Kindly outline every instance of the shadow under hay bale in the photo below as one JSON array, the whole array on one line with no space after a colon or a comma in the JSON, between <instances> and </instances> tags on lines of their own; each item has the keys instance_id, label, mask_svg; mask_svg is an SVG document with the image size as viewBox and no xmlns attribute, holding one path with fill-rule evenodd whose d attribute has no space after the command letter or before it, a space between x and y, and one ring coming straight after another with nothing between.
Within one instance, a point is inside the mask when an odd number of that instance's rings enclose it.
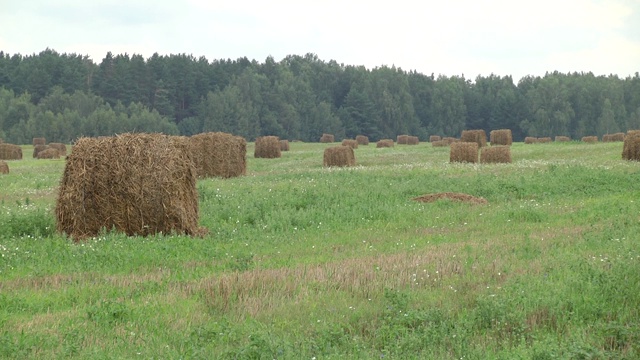
<instances>
[{"instance_id":1,"label":"shadow under hay bale","mask_svg":"<svg viewBox=\"0 0 640 360\"><path fill-rule=\"evenodd\" d=\"M450 143L450 162L457 162L478 163L478 153L479 147L476 142L461 142Z\"/></svg>"},{"instance_id":2,"label":"shadow under hay bale","mask_svg":"<svg viewBox=\"0 0 640 360\"><path fill-rule=\"evenodd\" d=\"M460 141L463 142L473 142L477 143L479 148L487 145L487 140L486 131L479 129L481 130L463 130L461 134Z\"/></svg>"},{"instance_id":3,"label":"shadow under hay bale","mask_svg":"<svg viewBox=\"0 0 640 360\"><path fill-rule=\"evenodd\" d=\"M622 160L640 161L640 131L634 130L630 130L625 137L623 145Z\"/></svg>"},{"instance_id":4,"label":"shadow under hay bale","mask_svg":"<svg viewBox=\"0 0 640 360\"><path fill-rule=\"evenodd\" d=\"M538 143L538 138L534 137L525 137L524 142L526 144L534 144Z\"/></svg>"},{"instance_id":5,"label":"shadow under hay bale","mask_svg":"<svg viewBox=\"0 0 640 360\"><path fill-rule=\"evenodd\" d=\"M196 189L196 171L186 141L175 137L158 134L123 134L114 137L84 138L77 140L72 153L68 156L60 186L56 207L57 230L77 240L98 235L103 229L120 231L130 236L137 235L143 236L160 233L175 233L191 235L202 235L207 231L198 227L198 197Z\"/></svg>"},{"instance_id":6,"label":"shadow under hay bale","mask_svg":"<svg viewBox=\"0 0 640 360\"><path fill-rule=\"evenodd\" d=\"M46 139L42 137L40 138L33 138L33 146L40 145L46 145Z\"/></svg>"},{"instance_id":7,"label":"shadow under hay bale","mask_svg":"<svg viewBox=\"0 0 640 360\"><path fill-rule=\"evenodd\" d=\"M36 158L38 158L38 154L43 151L47 149L48 149L48 147L47 145L43 145L39 144L40 145L34 145L33 156L34 160Z\"/></svg>"},{"instance_id":8,"label":"shadow under hay bale","mask_svg":"<svg viewBox=\"0 0 640 360\"><path fill-rule=\"evenodd\" d=\"M441 141L443 139L440 136L436 135L431 135L429 138L429 142L433 143L433 142L437 141Z\"/></svg>"},{"instance_id":9,"label":"shadow under hay bale","mask_svg":"<svg viewBox=\"0 0 640 360\"><path fill-rule=\"evenodd\" d=\"M490 133L490 141L491 145L504 145L508 146L512 145L512 131L509 129L501 129L497 130L492 130Z\"/></svg>"},{"instance_id":10,"label":"shadow under hay bale","mask_svg":"<svg viewBox=\"0 0 640 360\"><path fill-rule=\"evenodd\" d=\"M320 139L320 143L333 143L335 140L335 138L333 134L328 134L324 133Z\"/></svg>"},{"instance_id":11,"label":"shadow under hay bale","mask_svg":"<svg viewBox=\"0 0 640 360\"><path fill-rule=\"evenodd\" d=\"M407 145L419 145L419 138L416 136L408 136L407 141Z\"/></svg>"},{"instance_id":12,"label":"shadow under hay bale","mask_svg":"<svg viewBox=\"0 0 640 360\"><path fill-rule=\"evenodd\" d=\"M354 149L357 149L358 147L358 143L356 140L350 139L344 139L341 144L343 146L348 146Z\"/></svg>"},{"instance_id":13,"label":"shadow under hay bale","mask_svg":"<svg viewBox=\"0 0 640 360\"><path fill-rule=\"evenodd\" d=\"M363 135L357 135L355 140L357 141L359 145L369 145L369 139L367 136Z\"/></svg>"},{"instance_id":14,"label":"shadow under hay bale","mask_svg":"<svg viewBox=\"0 0 640 360\"><path fill-rule=\"evenodd\" d=\"M586 136L582 137L581 141L587 143L597 143L598 141L598 137L596 136Z\"/></svg>"},{"instance_id":15,"label":"shadow under hay bale","mask_svg":"<svg viewBox=\"0 0 640 360\"><path fill-rule=\"evenodd\" d=\"M238 177L246 174L246 141L244 138L227 133L219 132L208 132L194 135L187 139L190 152L199 178L218 177L227 178Z\"/></svg>"},{"instance_id":16,"label":"shadow under hay bale","mask_svg":"<svg viewBox=\"0 0 640 360\"><path fill-rule=\"evenodd\" d=\"M570 137L566 136L555 136L555 142L567 142L571 141Z\"/></svg>"},{"instance_id":17,"label":"shadow under hay bale","mask_svg":"<svg viewBox=\"0 0 640 360\"><path fill-rule=\"evenodd\" d=\"M480 162L485 164L492 163L512 163L510 146L506 145L497 145L499 146L494 146L482 148L480 156Z\"/></svg>"},{"instance_id":18,"label":"shadow under hay bale","mask_svg":"<svg viewBox=\"0 0 640 360\"><path fill-rule=\"evenodd\" d=\"M255 158L280 158L281 154L279 138L276 136L263 136L257 138L255 142L255 146L254 155Z\"/></svg>"},{"instance_id":19,"label":"shadow under hay bale","mask_svg":"<svg viewBox=\"0 0 640 360\"><path fill-rule=\"evenodd\" d=\"M8 174L9 172L9 167L7 163L5 161L1 160L0 161L0 174Z\"/></svg>"},{"instance_id":20,"label":"shadow under hay bale","mask_svg":"<svg viewBox=\"0 0 640 360\"><path fill-rule=\"evenodd\" d=\"M435 202L436 201L445 199L468 203L473 204L486 204L489 202L487 200L481 197L477 197L467 194L462 193L446 192L441 193L427 194L412 199L412 200L425 203Z\"/></svg>"},{"instance_id":21,"label":"shadow under hay bale","mask_svg":"<svg viewBox=\"0 0 640 360\"><path fill-rule=\"evenodd\" d=\"M19 160L23 158L22 150L20 146L12 144L2 143L4 144L0 144L0 160Z\"/></svg>"},{"instance_id":22,"label":"shadow under hay bale","mask_svg":"<svg viewBox=\"0 0 640 360\"><path fill-rule=\"evenodd\" d=\"M376 142L376 148L387 148L394 147L394 143L392 139L382 139Z\"/></svg>"},{"instance_id":23,"label":"shadow under hay bale","mask_svg":"<svg viewBox=\"0 0 640 360\"><path fill-rule=\"evenodd\" d=\"M61 143L49 143L48 147L58 150L60 156L66 156L67 151L66 146L65 144Z\"/></svg>"},{"instance_id":24,"label":"shadow under hay bale","mask_svg":"<svg viewBox=\"0 0 640 360\"><path fill-rule=\"evenodd\" d=\"M409 135L398 135L396 141L397 144L400 145L404 145L408 144L408 141Z\"/></svg>"},{"instance_id":25,"label":"shadow under hay bale","mask_svg":"<svg viewBox=\"0 0 640 360\"><path fill-rule=\"evenodd\" d=\"M59 159L60 155L58 150L53 148L46 148L45 150L41 151L37 154L37 159Z\"/></svg>"},{"instance_id":26,"label":"shadow under hay bale","mask_svg":"<svg viewBox=\"0 0 640 360\"><path fill-rule=\"evenodd\" d=\"M280 140L279 142L280 146L280 150L283 151L290 151L290 144L288 140Z\"/></svg>"},{"instance_id":27,"label":"shadow under hay bale","mask_svg":"<svg viewBox=\"0 0 640 360\"><path fill-rule=\"evenodd\" d=\"M342 167L355 166L356 164L355 156L353 148L349 146L338 146L326 148L324 152L323 163L324 167Z\"/></svg>"}]
</instances>

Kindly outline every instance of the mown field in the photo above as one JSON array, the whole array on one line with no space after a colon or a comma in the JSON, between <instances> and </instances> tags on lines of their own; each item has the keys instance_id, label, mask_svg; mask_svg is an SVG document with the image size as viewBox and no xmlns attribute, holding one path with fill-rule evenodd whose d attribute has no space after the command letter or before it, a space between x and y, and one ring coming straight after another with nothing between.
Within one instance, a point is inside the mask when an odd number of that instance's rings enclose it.
<instances>
[{"instance_id":1,"label":"mown field","mask_svg":"<svg viewBox=\"0 0 640 360\"><path fill-rule=\"evenodd\" d=\"M449 164L449 148L434 148L427 144L378 149L373 144L356 149L357 168L322 168L323 144L293 143L280 159L253 159L253 146L249 144L247 177L199 180L200 224L211 230L208 237L160 236L135 239L107 231L101 236L78 244L55 233L54 207L65 160L30 160L31 146L24 146L25 160L8 162L12 173L0 176L0 358L167 359L638 359L640 350L640 163L621 160L622 143L589 143L513 144L511 164L487 165ZM443 199L429 204L411 200L416 196L441 192L459 192L487 199L485 206Z\"/></svg>"}]
</instances>

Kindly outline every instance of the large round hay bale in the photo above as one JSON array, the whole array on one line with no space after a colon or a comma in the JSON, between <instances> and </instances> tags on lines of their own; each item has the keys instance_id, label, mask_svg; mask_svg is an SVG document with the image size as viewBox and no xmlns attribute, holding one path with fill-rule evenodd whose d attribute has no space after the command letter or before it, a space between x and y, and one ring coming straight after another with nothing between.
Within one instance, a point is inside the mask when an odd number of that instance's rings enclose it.
<instances>
[{"instance_id":1,"label":"large round hay bale","mask_svg":"<svg viewBox=\"0 0 640 360\"><path fill-rule=\"evenodd\" d=\"M481 163L511 163L512 161L511 157L510 146L506 145L501 145L497 146L485 147L481 149L480 160Z\"/></svg>"},{"instance_id":2,"label":"large round hay bale","mask_svg":"<svg viewBox=\"0 0 640 360\"><path fill-rule=\"evenodd\" d=\"M627 160L640 161L640 131L629 131L625 137L623 145L622 159Z\"/></svg>"},{"instance_id":3,"label":"large round hay bale","mask_svg":"<svg viewBox=\"0 0 640 360\"><path fill-rule=\"evenodd\" d=\"M320 142L323 143L333 143L335 140L334 136L335 135L331 134L324 133L320 139Z\"/></svg>"},{"instance_id":4,"label":"large round hay bale","mask_svg":"<svg viewBox=\"0 0 640 360\"><path fill-rule=\"evenodd\" d=\"M433 142L437 141L441 141L442 140L441 136L435 135L431 135L429 138L429 142L433 143Z\"/></svg>"},{"instance_id":5,"label":"large round hay bale","mask_svg":"<svg viewBox=\"0 0 640 360\"><path fill-rule=\"evenodd\" d=\"M161 134L124 134L113 137L83 138L77 140L72 153L68 156L60 186L56 207L57 230L77 240L98 235L103 229L120 231L129 235L147 235L159 233L167 234L172 232L190 235L200 235L205 232L198 227L198 197L196 187L196 171L185 141Z\"/></svg>"},{"instance_id":6,"label":"large round hay bale","mask_svg":"<svg viewBox=\"0 0 640 360\"><path fill-rule=\"evenodd\" d=\"M367 136L363 135L357 135L355 140L357 141L359 145L369 145L369 139Z\"/></svg>"},{"instance_id":7,"label":"large round hay bale","mask_svg":"<svg viewBox=\"0 0 640 360\"><path fill-rule=\"evenodd\" d=\"M59 159L60 155L58 150L53 148L46 148L45 150L39 151L37 155L37 159Z\"/></svg>"},{"instance_id":8,"label":"large round hay bale","mask_svg":"<svg viewBox=\"0 0 640 360\"><path fill-rule=\"evenodd\" d=\"M8 174L9 172L9 167L7 163L5 161L1 160L0 161L0 174Z\"/></svg>"},{"instance_id":9,"label":"large round hay bale","mask_svg":"<svg viewBox=\"0 0 640 360\"><path fill-rule=\"evenodd\" d=\"M379 148L385 148L394 147L394 141L391 139L382 139L378 141L377 140L376 147Z\"/></svg>"},{"instance_id":10,"label":"large round hay bale","mask_svg":"<svg viewBox=\"0 0 640 360\"><path fill-rule=\"evenodd\" d=\"M538 138L534 137L525 137L524 142L526 144L534 144L538 143Z\"/></svg>"},{"instance_id":11,"label":"large round hay bale","mask_svg":"<svg viewBox=\"0 0 640 360\"><path fill-rule=\"evenodd\" d=\"M463 130L461 134L460 141L463 142L476 142L479 148L487 145L487 139L486 132L480 129L478 130Z\"/></svg>"},{"instance_id":12,"label":"large round hay bale","mask_svg":"<svg viewBox=\"0 0 640 360\"><path fill-rule=\"evenodd\" d=\"M353 148L349 146L337 146L335 147L330 147L325 149L324 154L323 163L325 167L332 167L330 166L342 167L355 166L355 156Z\"/></svg>"},{"instance_id":13,"label":"large round hay bale","mask_svg":"<svg viewBox=\"0 0 640 360\"><path fill-rule=\"evenodd\" d=\"M500 129L498 130L492 130L490 133L490 142L492 146L495 145L505 145L509 146L512 145L512 131L509 129Z\"/></svg>"},{"instance_id":14,"label":"large round hay bale","mask_svg":"<svg viewBox=\"0 0 640 360\"><path fill-rule=\"evenodd\" d=\"M348 146L354 149L356 149L358 148L358 144L357 140L351 139L344 139L341 144L343 146Z\"/></svg>"},{"instance_id":15,"label":"large round hay bale","mask_svg":"<svg viewBox=\"0 0 640 360\"><path fill-rule=\"evenodd\" d=\"M277 136L263 136L256 138L255 145L254 158L281 158L281 153L279 139Z\"/></svg>"},{"instance_id":16,"label":"large round hay bale","mask_svg":"<svg viewBox=\"0 0 640 360\"><path fill-rule=\"evenodd\" d=\"M290 151L290 144L288 140L280 140L279 142L280 146L280 150L283 151Z\"/></svg>"},{"instance_id":17,"label":"large round hay bale","mask_svg":"<svg viewBox=\"0 0 640 360\"><path fill-rule=\"evenodd\" d=\"M22 149L20 146L12 144L2 143L4 144L0 144L0 160L19 160L23 158Z\"/></svg>"},{"instance_id":18,"label":"large round hay bale","mask_svg":"<svg viewBox=\"0 0 640 360\"><path fill-rule=\"evenodd\" d=\"M40 145L46 145L46 139L42 137L38 137L40 138L33 138L33 146Z\"/></svg>"},{"instance_id":19,"label":"large round hay bale","mask_svg":"<svg viewBox=\"0 0 640 360\"><path fill-rule=\"evenodd\" d=\"M415 136L408 136L407 141L407 145L418 145L419 143L419 137Z\"/></svg>"},{"instance_id":20,"label":"large round hay bale","mask_svg":"<svg viewBox=\"0 0 640 360\"><path fill-rule=\"evenodd\" d=\"M188 138L189 150L191 152L197 175L200 178L217 177L228 178L241 176L246 174L246 140L242 137L232 135L232 134L220 132L208 132L194 135Z\"/></svg>"},{"instance_id":21,"label":"large round hay bale","mask_svg":"<svg viewBox=\"0 0 640 360\"><path fill-rule=\"evenodd\" d=\"M597 143L598 141L598 137L596 136L586 136L582 137L581 141L587 143Z\"/></svg>"},{"instance_id":22,"label":"large round hay bale","mask_svg":"<svg viewBox=\"0 0 640 360\"><path fill-rule=\"evenodd\" d=\"M479 147L477 142L464 142L455 142L450 144L450 162L459 162L478 163L478 151Z\"/></svg>"},{"instance_id":23,"label":"large round hay bale","mask_svg":"<svg viewBox=\"0 0 640 360\"><path fill-rule=\"evenodd\" d=\"M65 144L61 143L49 143L48 147L58 150L60 156L66 156L67 151L66 146Z\"/></svg>"},{"instance_id":24,"label":"large round hay bale","mask_svg":"<svg viewBox=\"0 0 640 360\"><path fill-rule=\"evenodd\" d=\"M43 151L49 148L48 147L47 145L37 144L39 145L34 145L33 156L33 158L38 158L38 154Z\"/></svg>"},{"instance_id":25,"label":"large round hay bale","mask_svg":"<svg viewBox=\"0 0 640 360\"><path fill-rule=\"evenodd\" d=\"M571 141L570 137L566 136L555 136L555 142L567 142Z\"/></svg>"},{"instance_id":26,"label":"large round hay bale","mask_svg":"<svg viewBox=\"0 0 640 360\"><path fill-rule=\"evenodd\" d=\"M404 145L408 144L408 141L409 135L398 135L397 138L396 143L399 145L403 144Z\"/></svg>"}]
</instances>

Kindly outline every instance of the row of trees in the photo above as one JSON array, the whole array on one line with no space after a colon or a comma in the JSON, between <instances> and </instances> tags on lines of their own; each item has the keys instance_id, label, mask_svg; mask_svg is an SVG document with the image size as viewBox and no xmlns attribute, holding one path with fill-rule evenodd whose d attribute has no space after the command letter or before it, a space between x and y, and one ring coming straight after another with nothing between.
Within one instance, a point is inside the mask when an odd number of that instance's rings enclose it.
<instances>
[{"instance_id":1,"label":"row of trees","mask_svg":"<svg viewBox=\"0 0 640 360\"><path fill-rule=\"evenodd\" d=\"M28 143L32 137L44 136L52 141L68 142L80 136L110 135L127 131L161 131L167 133L189 135L205 131L223 131L243 136L250 140L262 135L276 135L286 139L317 141L323 132L335 134L337 139L363 134L375 140L408 133L426 139L428 135L458 136L463 129L512 129L516 141L528 136L568 135L575 138L640 128L640 77L596 76L591 73L547 73L544 77L525 76L516 85L510 76L479 76L472 80L461 76L436 76L384 66L372 69L323 61L313 54L288 56L278 63L270 56L262 63L242 58L235 60L209 60L183 54L163 56L156 54L147 59L139 55L107 54L98 65L84 55L64 54L48 49L40 53L27 56L0 53L0 137L14 143Z\"/></svg>"}]
</instances>

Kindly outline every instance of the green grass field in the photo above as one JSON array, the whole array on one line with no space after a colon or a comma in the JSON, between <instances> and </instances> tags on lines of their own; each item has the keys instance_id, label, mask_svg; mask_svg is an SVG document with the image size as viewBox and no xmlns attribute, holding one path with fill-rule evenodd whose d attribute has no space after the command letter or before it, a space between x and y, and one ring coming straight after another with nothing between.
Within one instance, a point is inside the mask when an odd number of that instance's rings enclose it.
<instances>
[{"instance_id":1,"label":"green grass field","mask_svg":"<svg viewBox=\"0 0 640 360\"><path fill-rule=\"evenodd\" d=\"M281 159L254 159L252 143L248 147L247 177L199 180L200 224L211 231L205 239L171 235L133 239L111 231L77 244L55 232L54 206L65 160L31 160L31 146L24 146L25 160L8 162L12 173L0 176L0 358L167 359L640 359L640 163L621 160L622 143L589 143L513 144L511 165L449 164L449 148L434 148L427 144L378 149L373 144L355 149L357 168L322 168L323 150L328 144L292 143ZM444 200L424 204L411 200L416 196L442 192L459 192L485 198L489 204L479 205Z\"/></svg>"}]
</instances>

